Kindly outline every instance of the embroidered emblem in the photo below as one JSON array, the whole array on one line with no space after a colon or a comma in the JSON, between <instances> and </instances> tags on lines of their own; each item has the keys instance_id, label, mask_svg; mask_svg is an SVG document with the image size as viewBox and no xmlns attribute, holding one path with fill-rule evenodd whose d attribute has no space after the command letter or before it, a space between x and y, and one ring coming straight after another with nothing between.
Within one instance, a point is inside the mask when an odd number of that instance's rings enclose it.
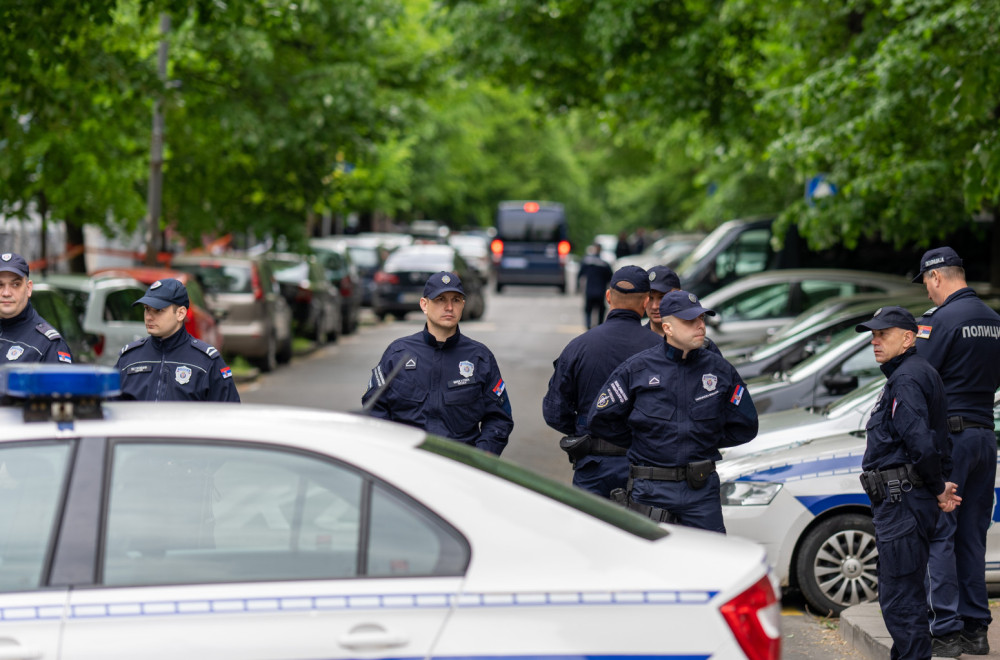
<instances>
[{"instance_id":1,"label":"embroidered emblem","mask_svg":"<svg viewBox=\"0 0 1000 660\"><path fill-rule=\"evenodd\" d=\"M154 290L158 288L162 285L162 281L156 281L150 286L150 290Z\"/></svg>"},{"instance_id":2,"label":"embroidered emblem","mask_svg":"<svg viewBox=\"0 0 1000 660\"><path fill-rule=\"evenodd\" d=\"M8 351L6 355L7 360L17 360L24 352L24 348L17 345L13 345Z\"/></svg>"},{"instance_id":3,"label":"embroidered emblem","mask_svg":"<svg viewBox=\"0 0 1000 660\"><path fill-rule=\"evenodd\" d=\"M492 389L493 393L498 396L498 397L502 395L505 390L505 383L501 377Z\"/></svg>"},{"instance_id":4,"label":"embroidered emblem","mask_svg":"<svg viewBox=\"0 0 1000 660\"><path fill-rule=\"evenodd\" d=\"M891 417L894 418L894 417L898 403L897 399L895 398L894 397L892 404L891 413Z\"/></svg>"},{"instance_id":5,"label":"embroidered emblem","mask_svg":"<svg viewBox=\"0 0 1000 660\"><path fill-rule=\"evenodd\" d=\"M745 387L741 385L737 385L731 397L730 402L739 407L742 397L745 392Z\"/></svg>"},{"instance_id":6,"label":"embroidered emblem","mask_svg":"<svg viewBox=\"0 0 1000 660\"><path fill-rule=\"evenodd\" d=\"M874 314L873 317L877 317L881 313L883 308L882 309L881 307L877 309Z\"/></svg>"},{"instance_id":7,"label":"embroidered emblem","mask_svg":"<svg viewBox=\"0 0 1000 660\"><path fill-rule=\"evenodd\" d=\"M223 379L227 379L232 377L231 367L226 366L220 368L220 373Z\"/></svg>"},{"instance_id":8,"label":"embroidered emblem","mask_svg":"<svg viewBox=\"0 0 1000 660\"><path fill-rule=\"evenodd\" d=\"M178 366L175 371L175 378L176 382L182 385L187 384L190 380L192 373L192 368L185 366Z\"/></svg>"},{"instance_id":9,"label":"embroidered emblem","mask_svg":"<svg viewBox=\"0 0 1000 660\"><path fill-rule=\"evenodd\" d=\"M658 376L654 375L649 380L649 385L658 385L660 384L660 380Z\"/></svg>"},{"instance_id":10,"label":"embroidered emblem","mask_svg":"<svg viewBox=\"0 0 1000 660\"><path fill-rule=\"evenodd\" d=\"M605 408L613 402L613 398L609 392L605 391L606 392L602 392L597 401L596 406L599 410Z\"/></svg>"},{"instance_id":11,"label":"embroidered emblem","mask_svg":"<svg viewBox=\"0 0 1000 660\"><path fill-rule=\"evenodd\" d=\"M459 363L459 371L461 376L468 378L472 376L474 372L474 366L472 362L468 361L463 361Z\"/></svg>"},{"instance_id":12,"label":"embroidered emblem","mask_svg":"<svg viewBox=\"0 0 1000 660\"><path fill-rule=\"evenodd\" d=\"M694 293L689 293L688 296L690 302L697 304L698 300Z\"/></svg>"},{"instance_id":13,"label":"embroidered emblem","mask_svg":"<svg viewBox=\"0 0 1000 660\"><path fill-rule=\"evenodd\" d=\"M932 330L932 326L924 325L920 325L918 328L917 338L929 339Z\"/></svg>"},{"instance_id":14,"label":"embroidered emblem","mask_svg":"<svg viewBox=\"0 0 1000 660\"><path fill-rule=\"evenodd\" d=\"M62 351L57 351L58 361L66 363L72 363L72 359L70 353Z\"/></svg>"},{"instance_id":15,"label":"embroidered emblem","mask_svg":"<svg viewBox=\"0 0 1000 660\"><path fill-rule=\"evenodd\" d=\"M416 364L415 360L411 358L411 359L408 360L404 366L405 369L410 370L414 369L416 368Z\"/></svg>"},{"instance_id":16,"label":"embroidered emblem","mask_svg":"<svg viewBox=\"0 0 1000 660\"><path fill-rule=\"evenodd\" d=\"M0 258L4 261L10 261L12 257L12 253L4 253Z\"/></svg>"},{"instance_id":17,"label":"embroidered emblem","mask_svg":"<svg viewBox=\"0 0 1000 660\"><path fill-rule=\"evenodd\" d=\"M650 272L649 275L649 281L652 282L655 280L656 276L656 272Z\"/></svg>"},{"instance_id":18,"label":"embroidered emblem","mask_svg":"<svg viewBox=\"0 0 1000 660\"><path fill-rule=\"evenodd\" d=\"M444 275L441 280L443 284L449 284L451 280L450 276L448 275Z\"/></svg>"},{"instance_id":19,"label":"embroidered emblem","mask_svg":"<svg viewBox=\"0 0 1000 660\"><path fill-rule=\"evenodd\" d=\"M710 374L704 374L702 377L702 382L703 388L707 391L711 392L715 390L718 382L717 376Z\"/></svg>"}]
</instances>

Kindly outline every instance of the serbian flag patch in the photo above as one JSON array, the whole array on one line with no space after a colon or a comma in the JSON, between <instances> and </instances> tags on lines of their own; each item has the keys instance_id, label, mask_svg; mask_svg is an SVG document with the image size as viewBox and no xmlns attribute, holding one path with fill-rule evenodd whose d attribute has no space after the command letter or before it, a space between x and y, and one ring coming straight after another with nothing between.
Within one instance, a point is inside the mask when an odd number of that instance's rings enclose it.
<instances>
[{"instance_id":1,"label":"serbian flag patch","mask_svg":"<svg viewBox=\"0 0 1000 660\"><path fill-rule=\"evenodd\" d=\"M932 326L920 325L916 336L918 338L929 339L931 334Z\"/></svg>"},{"instance_id":2,"label":"serbian flag patch","mask_svg":"<svg viewBox=\"0 0 1000 660\"><path fill-rule=\"evenodd\" d=\"M61 351L58 351L57 354L59 362L72 363L72 359L70 353Z\"/></svg>"},{"instance_id":3,"label":"serbian flag patch","mask_svg":"<svg viewBox=\"0 0 1000 660\"><path fill-rule=\"evenodd\" d=\"M502 395L505 389L505 383L501 377L491 390L498 397Z\"/></svg>"},{"instance_id":4,"label":"serbian flag patch","mask_svg":"<svg viewBox=\"0 0 1000 660\"><path fill-rule=\"evenodd\" d=\"M745 387L742 385L737 385L730 399L731 403L737 406L740 404L743 395L745 391Z\"/></svg>"},{"instance_id":5,"label":"serbian flag patch","mask_svg":"<svg viewBox=\"0 0 1000 660\"><path fill-rule=\"evenodd\" d=\"M231 378L232 375L230 366L220 367L220 373L223 379Z\"/></svg>"},{"instance_id":6,"label":"serbian flag patch","mask_svg":"<svg viewBox=\"0 0 1000 660\"><path fill-rule=\"evenodd\" d=\"M894 414L895 414L898 402L896 398L894 398L892 403L891 412L891 417L894 418Z\"/></svg>"}]
</instances>

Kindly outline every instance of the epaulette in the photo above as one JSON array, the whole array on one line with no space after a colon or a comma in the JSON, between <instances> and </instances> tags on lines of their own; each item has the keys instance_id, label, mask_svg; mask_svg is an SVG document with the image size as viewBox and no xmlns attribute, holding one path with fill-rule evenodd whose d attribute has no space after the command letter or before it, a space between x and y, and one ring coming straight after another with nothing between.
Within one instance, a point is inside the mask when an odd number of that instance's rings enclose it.
<instances>
[{"instance_id":1,"label":"epaulette","mask_svg":"<svg viewBox=\"0 0 1000 660\"><path fill-rule=\"evenodd\" d=\"M136 340L126 345L121 349L120 354L121 355L142 345L150 338L147 336Z\"/></svg>"},{"instance_id":2,"label":"epaulette","mask_svg":"<svg viewBox=\"0 0 1000 660\"><path fill-rule=\"evenodd\" d=\"M926 317L930 316L940 307L936 306L931 308L924 312L921 316Z\"/></svg>"},{"instance_id":3,"label":"epaulette","mask_svg":"<svg viewBox=\"0 0 1000 660\"><path fill-rule=\"evenodd\" d=\"M61 339L61 335L56 329L46 322L39 322L35 327L36 331L42 334L51 341L55 341Z\"/></svg>"},{"instance_id":4,"label":"epaulette","mask_svg":"<svg viewBox=\"0 0 1000 660\"><path fill-rule=\"evenodd\" d=\"M214 346L210 345L203 341L193 338L191 343L194 347L203 352L211 358L215 358L219 356L219 351Z\"/></svg>"}]
</instances>

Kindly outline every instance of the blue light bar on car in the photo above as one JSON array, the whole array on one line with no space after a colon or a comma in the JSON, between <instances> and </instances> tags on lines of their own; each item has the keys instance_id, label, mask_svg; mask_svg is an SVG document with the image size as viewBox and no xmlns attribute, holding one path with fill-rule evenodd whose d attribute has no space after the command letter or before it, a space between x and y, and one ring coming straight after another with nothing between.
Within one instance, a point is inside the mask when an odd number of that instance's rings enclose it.
<instances>
[{"instance_id":1,"label":"blue light bar on car","mask_svg":"<svg viewBox=\"0 0 1000 660\"><path fill-rule=\"evenodd\" d=\"M120 373L112 367L85 365L39 364L26 364L24 365L7 365L0 369L0 395L21 399L66 399L89 398L105 399L121 395Z\"/></svg>"}]
</instances>

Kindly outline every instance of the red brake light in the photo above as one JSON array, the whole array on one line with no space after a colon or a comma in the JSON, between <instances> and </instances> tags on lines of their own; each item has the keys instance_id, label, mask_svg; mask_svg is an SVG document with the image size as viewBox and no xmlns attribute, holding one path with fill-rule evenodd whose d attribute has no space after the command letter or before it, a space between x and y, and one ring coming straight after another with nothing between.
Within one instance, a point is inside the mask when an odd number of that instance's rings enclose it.
<instances>
[{"instance_id":1,"label":"red brake light","mask_svg":"<svg viewBox=\"0 0 1000 660\"><path fill-rule=\"evenodd\" d=\"M558 243L557 248L558 254L563 257L569 254L571 250L571 246L569 241L563 240Z\"/></svg>"},{"instance_id":2,"label":"red brake light","mask_svg":"<svg viewBox=\"0 0 1000 660\"><path fill-rule=\"evenodd\" d=\"M255 300L262 300L264 297L264 292L261 283L260 274L255 263L251 268L251 280L252 288Z\"/></svg>"},{"instance_id":3,"label":"red brake light","mask_svg":"<svg viewBox=\"0 0 1000 660\"><path fill-rule=\"evenodd\" d=\"M105 345L105 335L98 335L96 341L93 346L94 352L97 357L102 356Z\"/></svg>"},{"instance_id":4,"label":"red brake light","mask_svg":"<svg viewBox=\"0 0 1000 660\"><path fill-rule=\"evenodd\" d=\"M490 246L491 253L493 254L495 260L497 260L501 257L503 253L504 247L503 241L498 238L492 240Z\"/></svg>"},{"instance_id":5,"label":"red brake light","mask_svg":"<svg viewBox=\"0 0 1000 660\"><path fill-rule=\"evenodd\" d=\"M780 632L780 614L778 602L769 579L766 575L745 591L721 606L720 610L744 652L750 660L778 660L780 656L781 641Z\"/></svg>"},{"instance_id":6,"label":"red brake light","mask_svg":"<svg viewBox=\"0 0 1000 660\"><path fill-rule=\"evenodd\" d=\"M523 206L523 210L527 213L537 213L540 208L539 204L536 202L526 202Z\"/></svg>"},{"instance_id":7,"label":"red brake light","mask_svg":"<svg viewBox=\"0 0 1000 660\"><path fill-rule=\"evenodd\" d=\"M377 271L374 276L375 283L380 284L399 284L399 279L397 275L381 271Z\"/></svg>"}]
</instances>

